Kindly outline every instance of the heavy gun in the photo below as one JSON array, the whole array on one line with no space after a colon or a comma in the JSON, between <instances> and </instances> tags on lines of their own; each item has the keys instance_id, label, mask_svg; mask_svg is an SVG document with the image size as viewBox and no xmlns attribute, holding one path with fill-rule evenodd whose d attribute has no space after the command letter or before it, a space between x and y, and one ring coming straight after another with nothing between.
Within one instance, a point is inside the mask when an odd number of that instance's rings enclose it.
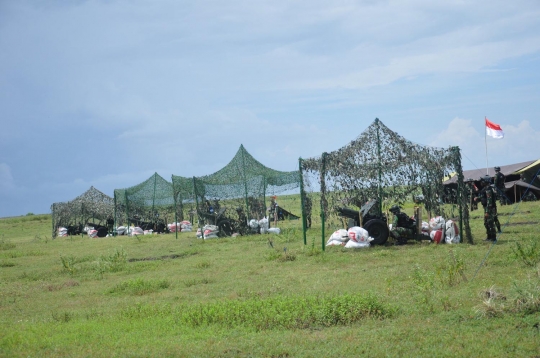
<instances>
[{"instance_id":1,"label":"heavy gun","mask_svg":"<svg viewBox=\"0 0 540 358\"><path fill-rule=\"evenodd\" d=\"M101 238L106 237L108 233L108 229L107 226L102 226L104 225L88 222L86 224L87 227L93 227L95 231L96 229L97 231L97 236Z\"/></svg>"},{"instance_id":2,"label":"heavy gun","mask_svg":"<svg viewBox=\"0 0 540 358\"><path fill-rule=\"evenodd\" d=\"M242 220L237 221L224 215L227 209L226 207L222 207L216 212L209 213L198 210L197 211L200 219L203 224L208 224L217 226L219 230L217 235L220 237L224 237L231 236L235 231L244 232L244 227L247 226L244 222L242 226Z\"/></svg>"},{"instance_id":3,"label":"heavy gun","mask_svg":"<svg viewBox=\"0 0 540 358\"><path fill-rule=\"evenodd\" d=\"M384 216L372 213L372 210L378 202L374 198L362 206L360 210L358 211L345 207L335 207L336 210L340 216L352 219L354 225L348 225L347 229L352 226L360 226L367 230L369 234L373 239L372 244L379 245L385 244L389 235L389 231L386 217Z\"/></svg>"}]
</instances>

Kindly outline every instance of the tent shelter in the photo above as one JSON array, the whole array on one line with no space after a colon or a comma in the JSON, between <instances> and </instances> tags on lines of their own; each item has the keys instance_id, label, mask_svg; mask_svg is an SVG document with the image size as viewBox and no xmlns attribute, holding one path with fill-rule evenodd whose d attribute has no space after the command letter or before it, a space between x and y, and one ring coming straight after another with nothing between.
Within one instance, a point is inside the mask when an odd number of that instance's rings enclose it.
<instances>
[{"instance_id":1,"label":"tent shelter","mask_svg":"<svg viewBox=\"0 0 540 358\"><path fill-rule=\"evenodd\" d=\"M53 238L55 237L59 227L67 227L70 234L81 232L84 225L89 222L96 223L101 223L105 226L107 225L106 221L113 219L114 207L114 202L112 198L91 186L87 191L69 202L54 203L51 205Z\"/></svg>"},{"instance_id":2,"label":"tent shelter","mask_svg":"<svg viewBox=\"0 0 540 358\"><path fill-rule=\"evenodd\" d=\"M505 194L507 199L512 203L518 202L522 200L536 200L540 199L540 188L529 184L521 180L514 180L516 181L505 182Z\"/></svg>"},{"instance_id":3,"label":"tent shelter","mask_svg":"<svg viewBox=\"0 0 540 358\"><path fill-rule=\"evenodd\" d=\"M383 208L396 204L400 205L422 194L424 207L432 215L441 215L446 218L459 217L460 224L465 226L465 238L472 243L472 236L470 232L464 185L459 185L455 191L455 195L459 200L457 205L444 207L442 200L444 195L443 178L452 172L456 172L461 184L463 177L459 147L446 149L424 146L411 142L392 131L376 118L373 123L354 140L344 147L329 153L324 153L318 157L300 160L301 173L303 180L302 196L304 200L313 196L310 192L310 188L319 187L322 224L322 241L324 250L325 232L326 228L333 230L344 227L337 208L353 205L360 208L373 198L380 204L371 209L378 217L383 217Z\"/></svg>"},{"instance_id":4,"label":"tent shelter","mask_svg":"<svg viewBox=\"0 0 540 358\"><path fill-rule=\"evenodd\" d=\"M266 196L288 192L298 188L300 184L299 170L287 172L275 170L267 167L258 161L241 145L234 157L226 166L213 174L193 178L193 191L200 224L212 223L212 215L217 214L235 219L244 219L238 215L240 209L248 219L260 219L266 216ZM239 209L225 212L228 208ZM187 180L182 181L187 188ZM176 177L172 177L175 183ZM186 188L183 192L189 192Z\"/></svg>"},{"instance_id":5,"label":"tent shelter","mask_svg":"<svg viewBox=\"0 0 540 358\"><path fill-rule=\"evenodd\" d=\"M151 229L155 231L160 232L164 230L170 214L171 220L174 212L174 201L172 184L155 173L145 181L139 184L126 189L115 189L114 194L115 220L115 226L123 224L127 225L134 224L144 229Z\"/></svg>"},{"instance_id":6,"label":"tent shelter","mask_svg":"<svg viewBox=\"0 0 540 358\"><path fill-rule=\"evenodd\" d=\"M538 176L540 172L540 160L531 160L523 162L500 166L502 172L505 176L505 195L510 203L519 201L528 188L530 192L538 198L540 198L540 192L537 191L540 186L540 179ZM479 188L479 178L486 175L493 177L495 174L494 167L482 168L463 171L464 180L472 179ZM443 183L447 189L447 192L456 191L458 181L456 176L453 172Z\"/></svg>"}]
</instances>

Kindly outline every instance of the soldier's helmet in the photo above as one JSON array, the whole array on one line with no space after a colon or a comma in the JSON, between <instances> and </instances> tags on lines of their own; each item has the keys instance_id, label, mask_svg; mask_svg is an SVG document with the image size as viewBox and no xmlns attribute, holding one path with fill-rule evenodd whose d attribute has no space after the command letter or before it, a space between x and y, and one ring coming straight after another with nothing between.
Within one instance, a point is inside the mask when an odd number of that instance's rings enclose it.
<instances>
[{"instance_id":1,"label":"soldier's helmet","mask_svg":"<svg viewBox=\"0 0 540 358\"><path fill-rule=\"evenodd\" d=\"M388 210L392 213L396 213L400 212L400 207L396 205L393 206Z\"/></svg>"},{"instance_id":2,"label":"soldier's helmet","mask_svg":"<svg viewBox=\"0 0 540 358\"><path fill-rule=\"evenodd\" d=\"M494 167L494 170L497 172L501 171L500 170L500 168L501 167L498 166Z\"/></svg>"},{"instance_id":3,"label":"soldier's helmet","mask_svg":"<svg viewBox=\"0 0 540 358\"><path fill-rule=\"evenodd\" d=\"M480 181L488 184L491 184L491 177L489 175L485 175L485 176L480 177Z\"/></svg>"}]
</instances>

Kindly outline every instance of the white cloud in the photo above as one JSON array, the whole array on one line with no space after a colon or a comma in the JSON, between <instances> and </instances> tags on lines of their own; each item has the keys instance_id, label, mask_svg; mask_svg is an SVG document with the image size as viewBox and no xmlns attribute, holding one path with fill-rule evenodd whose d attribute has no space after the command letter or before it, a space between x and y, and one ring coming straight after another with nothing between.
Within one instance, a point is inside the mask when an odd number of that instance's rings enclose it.
<instances>
[{"instance_id":1,"label":"white cloud","mask_svg":"<svg viewBox=\"0 0 540 358\"><path fill-rule=\"evenodd\" d=\"M540 131L532 127L529 121L523 120L516 126L499 122L505 134L504 139L494 139L490 137L486 137L484 133L485 127L482 121L478 132L478 126L472 126L472 120L458 118L454 118L446 128L441 128L441 131L431 141L430 145L440 147L459 146L462 154L462 164L465 169L482 168L486 167L486 145L487 147L487 159L488 166L504 165L522 162L532 160L540 159L540 147L538 144L538 138L540 138Z\"/></svg>"}]
</instances>

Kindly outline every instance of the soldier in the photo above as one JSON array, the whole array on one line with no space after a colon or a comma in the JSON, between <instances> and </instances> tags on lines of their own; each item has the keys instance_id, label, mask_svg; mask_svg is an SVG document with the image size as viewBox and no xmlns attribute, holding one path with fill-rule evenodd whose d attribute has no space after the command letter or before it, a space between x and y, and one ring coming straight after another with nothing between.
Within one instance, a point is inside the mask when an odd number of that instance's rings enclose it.
<instances>
[{"instance_id":1,"label":"soldier","mask_svg":"<svg viewBox=\"0 0 540 358\"><path fill-rule=\"evenodd\" d=\"M472 211L476 210L478 208L478 204L477 203L474 199L475 199L479 192L479 190L475 184L473 179L469 177L466 181L466 182L469 188L469 194L468 192L469 198L469 202L471 210Z\"/></svg>"},{"instance_id":2,"label":"soldier","mask_svg":"<svg viewBox=\"0 0 540 358\"><path fill-rule=\"evenodd\" d=\"M414 220L410 218L404 213L400 211L400 207L394 204L389 210L393 215L392 228L390 231L390 235L396 240L398 245L406 244L408 238L412 238L414 233L413 229L414 227Z\"/></svg>"},{"instance_id":3,"label":"soldier","mask_svg":"<svg viewBox=\"0 0 540 358\"><path fill-rule=\"evenodd\" d=\"M311 218L312 210L312 202L311 198L307 195L305 195L304 205L304 209L306 216L306 227L309 228L311 227L312 222Z\"/></svg>"},{"instance_id":4,"label":"soldier","mask_svg":"<svg viewBox=\"0 0 540 358\"><path fill-rule=\"evenodd\" d=\"M497 191L497 194L500 200L500 204L502 205L506 205L505 185L505 175L500 172L500 167L496 166L498 167L494 167L495 171L494 182L495 187Z\"/></svg>"},{"instance_id":5,"label":"soldier","mask_svg":"<svg viewBox=\"0 0 540 358\"><path fill-rule=\"evenodd\" d=\"M482 188L479 194L475 199L475 201L480 200L483 206L484 210L484 225L486 229L487 237L484 241L496 241L496 225L499 232L500 232L500 224L497 217L496 197L495 188L491 184L491 177L486 175L480 178Z\"/></svg>"}]
</instances>

